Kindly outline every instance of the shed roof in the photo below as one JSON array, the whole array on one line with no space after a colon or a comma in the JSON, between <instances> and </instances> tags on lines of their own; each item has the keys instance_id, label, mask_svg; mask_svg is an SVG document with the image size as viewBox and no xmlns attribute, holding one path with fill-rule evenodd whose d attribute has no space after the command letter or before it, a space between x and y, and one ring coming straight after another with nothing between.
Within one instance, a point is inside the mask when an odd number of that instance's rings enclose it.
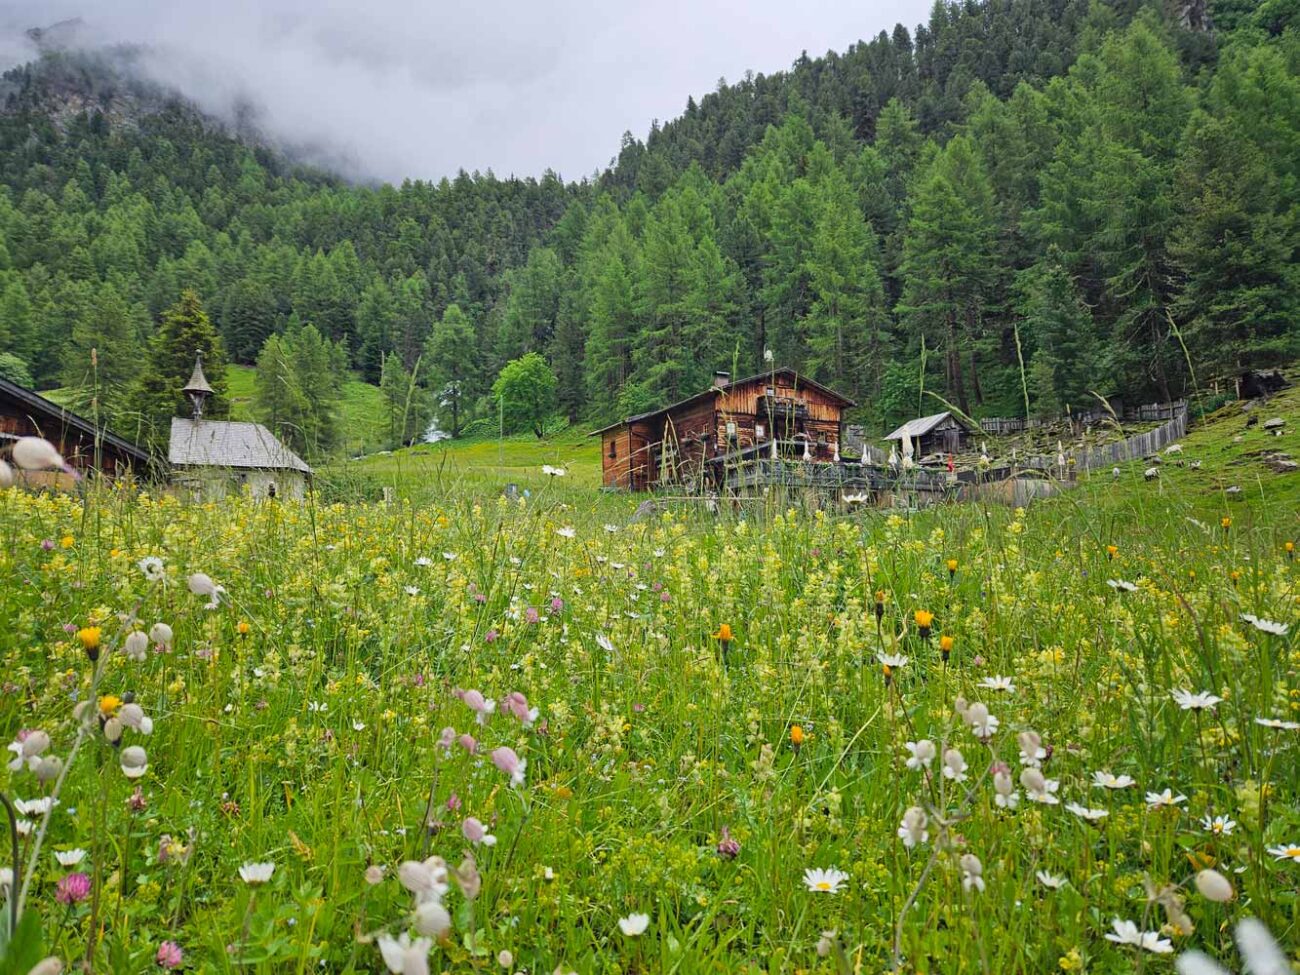
<instances>
[{"instance_id":1,"label":"shed roof","mask_svg":"<svg viewBox=\"0 0 1300 975\"><path fill-rule=\"evenodd\" d=\"M943 412L924 417L913 419L904 424L883 439L888 440L901 440L905 438L915 439L932 431L946 420L951 419L963 426L966 426L950 411Z\"/></svg>"},{"instance_id":2,"label":"shed roof","mask_svg":"<svg viewBox=\"0 0 1300 975\"><path fill-rule=\"evenodd\" d=\"M772 371L768 371L715 386L666 406L619 420L593 431L590 436L600 434L621 426L651 419L697 402L726 390L777 375L791 377L795 380L796 384L816 389L846 407L852 407L856 405L855 401L814 380L798 375L795 369L783 367Z\"/></svg>"},{"instance_id":3,"label":"shed roof","mask_svg":"<svg viewBox=\"0 0 1300 975\"><path fill-rule=\"evenodd\" d=\"M10 397L33 411L36 415L57 421L66 426L78 430L92 438L98 437L102 443L108 444L141 465L147 465L150 459L147 450L96 425L92 422L24 387L0 377L0 394Z\"/></svg>"},{"instance_id":4,"label":"shed roof","mask_svg":"<svg viewBox=\"0 0 1300 975\"><path fill-rule=\"evenodd\" d=\"M168 457L169 462L174 465L222 467L252 469L291 469L310 475L311 468L263 426L252 422L197 420L176 417L172 419Z\"/></svg>"}]
</instances>

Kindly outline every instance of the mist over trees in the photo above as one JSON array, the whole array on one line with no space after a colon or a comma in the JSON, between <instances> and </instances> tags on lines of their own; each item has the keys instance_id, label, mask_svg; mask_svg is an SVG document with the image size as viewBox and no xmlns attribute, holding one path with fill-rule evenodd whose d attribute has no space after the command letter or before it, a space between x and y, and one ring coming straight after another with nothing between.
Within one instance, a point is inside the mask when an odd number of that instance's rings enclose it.
<instances>
[{"instance_id":1,"label":"mist over trees","mask_svg":"<svg viewBox=\"0 0 1300 975\"><path fill-rule=\"evenodd\" d=\"M715 370L760 372L764 352L860 401L859 418L879 429L917 412L919 383L973 414L1048 414L1117 392L1134 399L1171 399L1243 368L1300 357L1297 180L1300 176L1300 44L1284 10L1210 4L1216 33L1185 28L1164 6L1119 2L992 0L936 6L928 25L893 31L824 58L801 57L789 71L721 86L641 141L626 135L615 165L591 184L461 173L453 180L354 187L235 140L179 104L116 125L99 111L60 115L50 109L51 80L76 75L73 56L54 55L5 76L11 90L0 124L0 371L95 394L125 433L165 418L162 390L139 394L140 372L168 341L181 292L193 292L226 357L259 367L259 408L302 450L327 451L338 441L329 394L314 402L310 376L354 372L383 389L394 444L419 438L431 418L456 435L477 419L495 429L501 405L493 389L506 364L536 357L555 380L553 408L573 420L609 420L704 389Z\"/></svg>"}]
</instances>

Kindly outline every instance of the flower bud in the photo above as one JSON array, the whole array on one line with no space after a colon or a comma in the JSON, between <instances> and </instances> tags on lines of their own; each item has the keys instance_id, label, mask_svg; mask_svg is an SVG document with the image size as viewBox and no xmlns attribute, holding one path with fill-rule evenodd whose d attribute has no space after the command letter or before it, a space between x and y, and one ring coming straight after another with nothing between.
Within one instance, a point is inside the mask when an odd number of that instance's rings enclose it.
<instances>
[{"instance_id":1,"label":"flower bud","mask_svg":"<svg viewBox=\"0 0 1300 975\"><path fill-rule=\"evenodd\" d=\"M1213 869L1204 869L1196 874L1195 884L1200 894L1208 900L1218 903L1225 903L1233 899L1235 892L1231 883L1224 875Z\"/></svg>"},{"instance_id":2,"label":"flower bud","mask_svg":"<svg viewBox=\"0 0 1300 975\"><path fill-rule=\"evenodd\" d=\"M104 721L103 726L103 733L107 741L111 744L115 744L119 742L122 736L124 729L123 722L116 717L112 717Z\"/></svg>"},{"instance_id":3,"label":"flower bud","mask_svg":"<svg viewBox=\"0 0 1300 975\"><path fill-rule=\"evenodd\" d=\"M429 899L420 904L415 910L414 927L420 935L440 939L444 937L451 928L451 919L449 913L438 899Z\"/></svg>"},{"instance_id":4,"label":"flower bud","mask_svg":"<svg viewBox=\"0 0 1300 975\"><path fill-rule=\"evenodd\" d=\"M148 765L147 753L141 746L131 746L122 750L119 760L122 771L129 778L138 778L146 773Z\"/></svg>"},{"instance_id":5,"label":"flower bud","mask_svg":"<svg viewBox=\"0 0 1300 975\"><path fill-rule=\"evenodd\" d=\"M149 642L149 638L144 632L136 630L126 636L123 646L125 655L133 662L143 662L146 658Z\"/></svg>"},{"instance_id":6,"label":"flower bud","mask_svg":"<svg viewBox=\"0 0 1300 975\"><path fill-rule=\"evenodd\" d=\"M40 761L34 771L38 781L45 783L55 781L63 771L63 760L56 756L45 756Z\"/></svg>"}]
</instances>

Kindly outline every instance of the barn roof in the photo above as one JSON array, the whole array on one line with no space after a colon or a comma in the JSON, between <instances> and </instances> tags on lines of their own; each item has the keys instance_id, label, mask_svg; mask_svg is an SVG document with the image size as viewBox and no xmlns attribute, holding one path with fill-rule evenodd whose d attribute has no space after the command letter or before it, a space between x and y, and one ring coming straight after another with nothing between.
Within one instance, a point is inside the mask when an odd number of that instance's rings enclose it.
<instances>
[{"instance_id":1,"label":"barn roof","mask_svg":"<svg viewBox=\"0 0 1300 975\"><path fill-rule=\"evenodd\" d=\"M108 444L141 465L147 465L150 459L147 450L96 425L91 421L76 414L34 392L8 380L0 378L0 395L14 399L32 412L33 419L40 417L47 418L68 427L78 430L92 438L98 438L101 443Z\"/></svg>"},{"instance_id":2,"label":"barn roof","mask_svg":"<svg viewBox=\"0 0 1300 975\"><path fill-rule=\"evenodd\" d=\"M168 458L173 465L260 469L291 469L307 474L312 473L311 468L262 425L250 422L197 420L176 417L172 419Z\"/></svg>"},{"instance_id":3,"label":"barn roof","mask_svg":"<svg viewBox=\"0 0 1300 975\"><path fill-rule=\"evenodd\" d=\"M910 420L884 438L886 440L901 440L905 438L914 439L932 431L946 420L951 419L965 426L951 411L942 411L944 412Z\"/></svg>"},{"instance_id":4,"label":"barn roof","mask_svg":"<svg viewBox=\"0 0 1300 975\"><path fill-rule=\"evenodd\" d=\"M793 369L785 367L772 371L768 371L715 386L666 406L616 421L592 432L589 437L626 425L647 420L702 401L710 396L716 396L719 392L777 375L793 377L797 385L816 389L838 402L844 407L851 407L857 405L855 401L814 380L801 376Z\"/></svg>"}]
</instances>

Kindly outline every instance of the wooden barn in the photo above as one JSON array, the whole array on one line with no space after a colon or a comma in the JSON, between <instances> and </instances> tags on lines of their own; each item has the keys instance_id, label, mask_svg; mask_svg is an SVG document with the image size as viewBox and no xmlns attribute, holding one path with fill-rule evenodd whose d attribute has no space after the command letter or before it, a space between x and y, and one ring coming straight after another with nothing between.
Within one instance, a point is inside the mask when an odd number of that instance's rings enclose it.
<instances>
[{"instance_id":1,"label":"wooden barn","mask_svg":"<svg viewBox=\"0 0 1300 975\"><path fill-rule=\"evenodd\" d=\"M8 445L24 436L39 436L51 442L60 452L71 467L82 473L98 472L109 476L119 476L131 471L141 477L148 473L151 458L146 450L101 428L97 428L94 423L19 385L0 377L0 451L7 450ZM50 487L69 487L73 480L68 475L55 472L42 472L26 475L29 482Z\"/></svg>"},{"instance_id":2,"label":"wooden barn","mask_svg":"<svg viewBox=\"0 0 1300 975\"><path fill-rule=\"evenodd\" d=\"M728 466L756 456L815 464L839 464L843 414L855 402L785 367L735 381L723 371L716 374L712 388L661 409L633 416L592 433L601 437L603 481L606 487L642 491L672 484L700 487L718 487Z\"/></svg>"}]
</instances>

